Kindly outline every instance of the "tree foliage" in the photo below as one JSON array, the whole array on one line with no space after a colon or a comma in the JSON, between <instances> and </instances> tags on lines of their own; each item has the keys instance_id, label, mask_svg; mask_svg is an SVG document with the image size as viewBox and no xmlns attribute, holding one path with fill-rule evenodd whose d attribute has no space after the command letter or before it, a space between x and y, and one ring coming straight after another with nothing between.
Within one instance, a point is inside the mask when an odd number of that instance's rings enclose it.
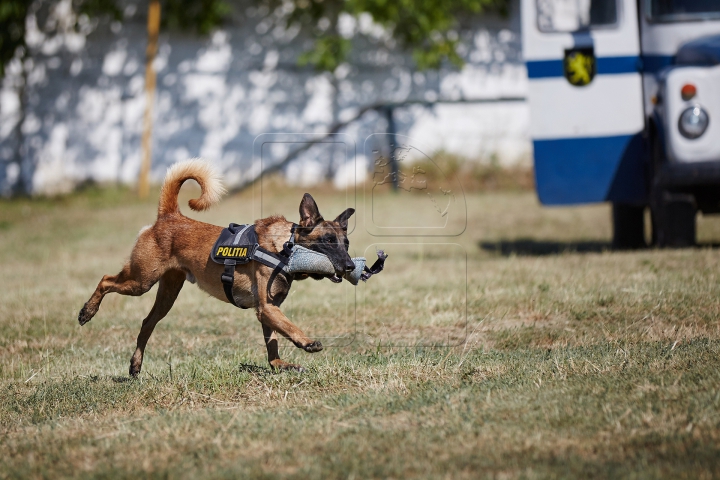
<instances>
[{"instance_id":1,"label":"tree foliage","mask_svg":"<svg viewBox=\"0 0 720 480\"><path fill-rule=\"evenodd\" d=\"M210 33L211 30L221 25L231 14L233 10L231 5L228 1L220 0L161 0L162 10L162 26L185 31L193 31L203 35Z\"/></svg>"},{"instance_id":2,"label":"tree foliage","mask_svg":"<svg viewBox=\"0 0 720 480\"><path fill-rule=\"evenodd\" d=\"M282 10L290 12L283 16L287 25L300 25L309 28L315 38L314 48L300 56L300 62L310 64L319 70L333 70L346 59L351 47L349 40L340 34L337 27L340 17L351 18L357 22L364 16L383 29L389 37L411 52L419 68L439 68L446 60L460 67L464 63L457 52L459 18L490 11L506 15L508 11L509 0L290 0L266 0L274 11Z\"/></svg>"},{"instance_id":3,"label":"tree foliage","mask_svg":"<svg viewBox=\"0 0 720 480\"><path fill-rule=\"evenodd\" d=\"M319 71L332 71L346 60L351 50L351 41L337 29L340 18L359 20L363 17L382 29L387 37L412 53L419 68L437 68L447 61L459 67L463 62L457 51L459 18L490 11L506 13L509 0L254 0L253 4L267 16L272 16L274 22L283 23L285 27L300 26L310 32L314 39L313 48L303 53L297 61L302 65L311 65ZM206 34L226 21L240 5L248 6L247 1L229 0L161 0L163 27ZM62 0L1 0L0 5L0 77L4 76L5 66L20 51L24 51L26 20L31 8L37 11L42 8L50 9ZM120 21L123 16L117 0L72 0L72 6L77 18L84 16L95 18L104 16Z\"/></svg>"},{"instance_id":4,"label":"tree foliage","mask_svg":"<svg viewBox=\"0 0 720 480\"><path fill-rule=\"evenodd\" d=\"M33 1L23 0L1 0L0 5L0 78L4 77L6 66L15 56L26 51L26 32L27 18L30 13L51 11L59 4L61 0L37 0ZM72 0L71 7L76 14L75 18L87 17L94 18L101 16L109 16L116 20L122 20L122 12L117 4L116 0Z\"/></svg>"},{"instance_id":5,"label":"tree foliage","mask_svg":"<svg viewBox=\"0 0 720 480\"><path fill-rule=\"evenodd\" d=\"M341 14L358 20L363 15L370 17L375 24L383 28L389 36L411 52L419 68L439 68L444 61L449 61L457 66L462 66L463 62L457 51L459 18L488 11L507 14L508 0L349 0L345 1L311 0L294 0L294 10L288 17L288 23L299 23L315 25L314 32L316 37L315 50L309 54L323 61L314 63L317 68L324 69L333 64L329 59L332 55L335 66L343 61L349 51L349 47L327 50L328 38L339 37L336 30L318 28L325 22L334 27ZM342 42L336 38L333 42L341 45ZM321 56L317 52L327 52Z\"/></svg>"},{"instance_id":6,"label":"tree foliage","mask_svg":"<svg viewBox=\"0 0 720 480\"><path fill-rule=\"evenodd\" d=\"M0 78L4 77L5 71L5 67L14 57L17 51L25 45L25 20L27 15L28 7L27 2L22 0L3 0L0 4Z\"/></svg>"}]
</instances>

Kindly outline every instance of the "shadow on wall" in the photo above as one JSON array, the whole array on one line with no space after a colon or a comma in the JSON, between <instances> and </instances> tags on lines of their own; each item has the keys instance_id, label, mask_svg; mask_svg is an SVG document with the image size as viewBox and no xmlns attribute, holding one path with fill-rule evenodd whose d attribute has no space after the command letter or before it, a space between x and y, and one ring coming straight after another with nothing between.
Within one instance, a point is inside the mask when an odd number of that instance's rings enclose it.
<instances>
[{"instance_id":1,"label":"shadow on wall","mask_svg":"<svg viewBox=\"0 0 720 480\"><path fill-rule=\"evenodd\" d=\"M390 47L383 33L359 24L351 28L355 45L351 59L332 74L320 74L296 64L299 53L310 47L309 37L296 29L287 29L260 15L255 8L236 8L238 14L229 27L206 38L172 32L162 34L155 66L158 74L153 140L153 178L160 181L168 164L199 155L215 161L225 173L227 185L239 184L252 170L253 140L261 133L292 132L325 133L333 123L354 117L361 106L379 102L398 102L412 98L428 100L469 98L524 94L525 74L520 52L519 27L510 21L486 19L461 34L461 52L469 64L460 72L450 70L415 72L410 56ZM145 104L144 84L145 11L128 3L125 22L82 27L80 35L70 30L47 32L44 27L52 18L31 18L28 39L30 58L25 62L27 79L22 102L12 100L21 91L22 69L17 61L3 83L0 111L0 195L8 195L19 181L24 191L33 194L55 194L69 191L82 181L135 183L141 159L140 142ZM369 134L386 131L383 117L370 112L344 131L356 140L356 150L361 153L363 141ZM347 157L327 151L309 151L298 159L301 171L305 162L320 163L321 176L333 177ZM424 131L430 128L426 118L436 115L438 126L449 123L437 113L421 107L400 112L396 121L398 133L408 133L421 116L425 118ZM498 121L488 123L496 134Z\"/></svg>"}]
</instances>

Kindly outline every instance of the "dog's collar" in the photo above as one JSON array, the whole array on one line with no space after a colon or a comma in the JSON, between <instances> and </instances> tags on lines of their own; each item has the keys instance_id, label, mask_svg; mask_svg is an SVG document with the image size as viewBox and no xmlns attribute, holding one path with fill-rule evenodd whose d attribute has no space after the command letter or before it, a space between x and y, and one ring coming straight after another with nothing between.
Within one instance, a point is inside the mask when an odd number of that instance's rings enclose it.
<instances>
[{"instance_id":1,"label":"dog's collar","mask_svg":"<svg viewBox=\"0 0 720 480\"><path fill-rule=\"evenodd\" d=\"M295 238L296 230L300 225L293 223L291 229L290 235L288 240L283 244L283 248L281 254L288 258L291 256L293 247L295 246Z\"/></svg>"}]
</instances>

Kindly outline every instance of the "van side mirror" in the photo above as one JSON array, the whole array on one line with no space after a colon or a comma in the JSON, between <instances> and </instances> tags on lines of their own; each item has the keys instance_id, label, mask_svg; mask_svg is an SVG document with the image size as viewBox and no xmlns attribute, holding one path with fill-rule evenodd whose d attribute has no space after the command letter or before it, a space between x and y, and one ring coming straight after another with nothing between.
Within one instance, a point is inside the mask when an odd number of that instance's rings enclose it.
<instances>
[{"instance_id":1,"label":"van side mirror","mask_svg":"<svg viewBox=\"0 0 720 480\"><path fill-rule=\"evenodd\" d=\"M538 28L544 32L572 32L585 29L590 26L590 12L592 0L537 0Z\"/></svg>"}]
</instances>

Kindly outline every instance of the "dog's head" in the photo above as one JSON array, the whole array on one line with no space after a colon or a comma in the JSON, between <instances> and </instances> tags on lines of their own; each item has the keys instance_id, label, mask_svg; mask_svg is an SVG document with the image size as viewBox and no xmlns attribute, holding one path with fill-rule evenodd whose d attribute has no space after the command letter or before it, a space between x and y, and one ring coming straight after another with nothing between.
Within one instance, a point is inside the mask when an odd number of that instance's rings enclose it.
<instances>
[{"instance_id":1,"label":"dog's head","mask_svg":"<svg viewBox=\"0 0 720 480\"><path fill-rule=\"evenodd\" d=\"M296 242L306 248L326 255L332 263L335 270L335 276L312 274L308 275L314 279L328 278L337 283L341 282L344 274L355 269L355 265L348 253L349 243L347 236L348 220L356 210L351 208L347 209L332 221L325 221L319 211L317 205L312 196L306 192L299 206L300 220Z\"/></svg>"}]
</instances>

